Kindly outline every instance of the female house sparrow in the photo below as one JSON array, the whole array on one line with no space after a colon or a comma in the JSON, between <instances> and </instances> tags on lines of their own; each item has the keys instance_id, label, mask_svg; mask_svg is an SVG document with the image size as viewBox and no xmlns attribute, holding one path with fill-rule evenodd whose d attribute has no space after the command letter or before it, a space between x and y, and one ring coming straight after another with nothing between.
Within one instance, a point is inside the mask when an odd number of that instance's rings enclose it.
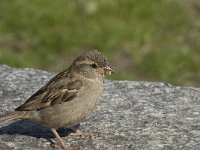
<instances>
[{"instance_id":1,"label":"female house sparrow","mask_svg":"<svg viewBox=\"0 0 200 150\"><path fill-rule=\"evenodd\" d=\"M96 50L92 50L84 53L74 60L72 64L69 68L58 74L54 77L44 86L40 89L34 94L23 104L17 108L12 113L0 116L0 121L9 120L21 119L25 119L32 120L50 128L53 133L61 145L62 149L70 149L70 147L66 147L64 143L58 134L55 128L64 127L70 128L76 130L74 127L76 125L81 121L85 119L94 108L96 104L99 100L103 90L103 79L105 75L109 75L113 73L113 71L108 65L107 58L103 54ZM83 133L78 130L77 131L78 135Z\"/></svg>"}]
</instances>

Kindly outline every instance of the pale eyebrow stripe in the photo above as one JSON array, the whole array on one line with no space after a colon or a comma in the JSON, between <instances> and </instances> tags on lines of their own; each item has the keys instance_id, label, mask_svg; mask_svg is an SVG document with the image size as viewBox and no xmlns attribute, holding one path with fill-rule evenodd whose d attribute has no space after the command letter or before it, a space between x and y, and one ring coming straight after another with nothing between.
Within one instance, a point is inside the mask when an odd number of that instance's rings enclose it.
<instances>
[{"instance_id":1,"label":"pale eyebrow stripe","mask_svg":"<svg viewBox=\"0 0 200 150\"><path fill-rule=\"evenodd\" d=\"M87 59L86 59L82 61L78 61L76 64L78 65L83 64L90 64L95 62Z\"/></svg>"}]
</instances>

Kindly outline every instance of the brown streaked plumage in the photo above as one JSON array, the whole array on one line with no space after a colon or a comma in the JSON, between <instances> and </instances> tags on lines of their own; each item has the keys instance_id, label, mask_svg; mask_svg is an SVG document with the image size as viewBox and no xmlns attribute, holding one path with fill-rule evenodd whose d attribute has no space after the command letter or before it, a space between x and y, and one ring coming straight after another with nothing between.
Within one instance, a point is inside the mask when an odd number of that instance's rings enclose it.
<instances>
[{"instance_id":1,"label":"brown streaked plumage","mask_svg":"<svg viewBox=\"0 0 200 150\"><path fill-rule=\"evenodd\" d=\"M92 50L84 53L74 60L72 64L69 68L53 77L49 82L29 98L28 98L26 102L17 108L12 113L0 116L0 121L8 120L21 119L27 119L32 120L49 127L60 143L63 149L70 149L66 147L58 134L55 129L61 127L67 127L75 130L74 126L78 124L81 121L85 119L94 108L100 97L102 93L103 89L103 79L105 75L110 75L113 71L108 65L107 58L103 54L96 50ZM77 130L79 135L81 132Z\"/></svg>"}]
</instances>

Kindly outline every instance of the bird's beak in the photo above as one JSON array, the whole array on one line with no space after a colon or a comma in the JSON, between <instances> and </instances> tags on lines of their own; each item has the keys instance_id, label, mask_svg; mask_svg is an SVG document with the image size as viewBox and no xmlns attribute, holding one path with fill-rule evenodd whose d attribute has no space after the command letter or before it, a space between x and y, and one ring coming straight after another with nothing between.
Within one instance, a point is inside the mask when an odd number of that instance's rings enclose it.
<instances>
[{"instance_id":1,"label":"bird's beak","mask_svg":"<svg viewBox=\"0 0 200 150\"><path fill-rule=\"evenodd\" d=\"M105 68L104 66L105 75L110 75L114 73L114 71L111 67L107 66Z\"/></svg>"}]
</instances>

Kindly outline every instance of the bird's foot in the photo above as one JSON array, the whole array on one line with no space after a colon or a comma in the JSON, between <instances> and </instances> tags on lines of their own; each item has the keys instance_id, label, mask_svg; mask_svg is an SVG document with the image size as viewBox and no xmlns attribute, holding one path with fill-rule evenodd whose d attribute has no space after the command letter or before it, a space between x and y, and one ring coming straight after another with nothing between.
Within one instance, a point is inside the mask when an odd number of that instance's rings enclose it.
<instances>
[{"instance_id":1,"label":"bird's foot","mask_svg":"<svg viewBox=\"0 0 200 150\"><path fill-rule=\"evenodd\" d=\"M73 132L68 135L75 136L79 136L81 138L88 138L89 137L90 138L94 136L99 136L99 133L91 132L83 132L78 129L77 130L73 130Z\"/></svg>"},{"instance_id":2,"label":"bird's foot","mask_svg":"<svg viewBox=\"0 0 200 150\"><path fill-rule=\"evenodd\" d=\"M67 147L63 150L80 150L80 148L75 148Z\"/></svg>"},{"instance_id":3,"label":"bird's foot","mask_svg":"<svg viewBox=\"0 0 200 150\"><path fill-rule=\"evenodd\" d=\"M54 149L58 149L69 150L79 150L82 148L73 148L69 146L63 145L57 140L56 139L56 143L51 143L51 145Z\"/></svg>"},{"instance_id":4,"label":"bird's foot","mask_svg":"<svg viewBox=\"0 0 200 150\"><path fill-rule=\"evenodd\" d=\"M81 148L76 149L74 148L69 147L71 146L66 146L64 142L61 138L57 132L54 128L51 128L52 133L54 134L56 138L56 143L58 144L53 143L52 146L57 149L60 148L62 148L64 150L77 150Z\"/></svg>"}]
</instances>

